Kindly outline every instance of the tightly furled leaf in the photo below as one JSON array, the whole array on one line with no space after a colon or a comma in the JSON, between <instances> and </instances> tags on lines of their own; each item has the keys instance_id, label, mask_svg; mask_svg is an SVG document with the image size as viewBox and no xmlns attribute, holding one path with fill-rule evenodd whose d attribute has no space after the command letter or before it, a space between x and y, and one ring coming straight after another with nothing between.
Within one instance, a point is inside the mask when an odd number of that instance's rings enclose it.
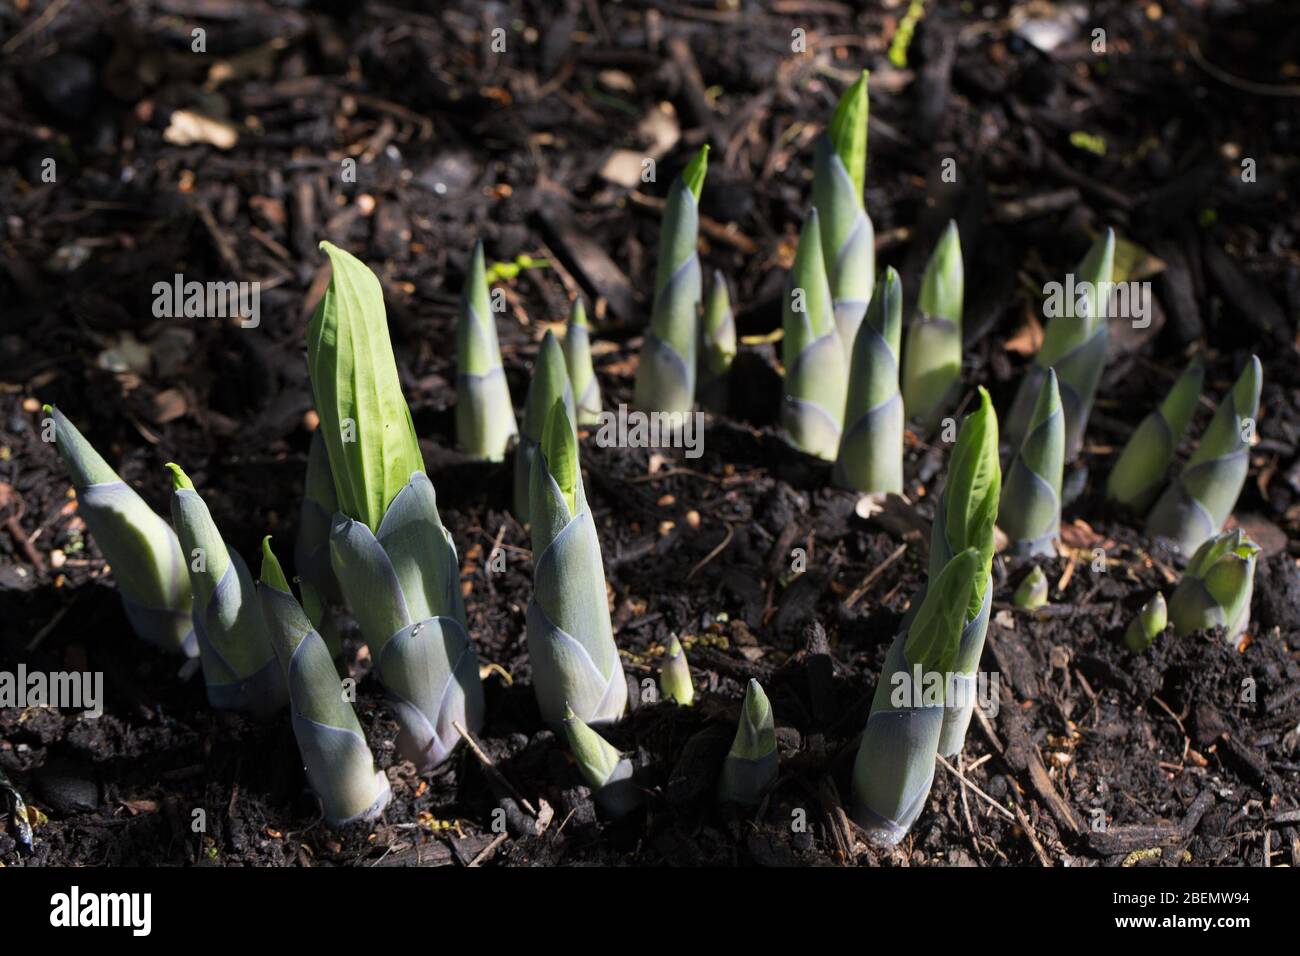
<instances>
[{"instance_id":1,"label":"tightly furled leaf","mask_svg":"<svg viewBox=\"0 0 1300 956\"><path fill-rule=\"evenodd\" d=\"M741 709L736 736L724 761L719 787L719 800L748 806L756 806L777 777L778 757L773 716L768 698L757 681L750 679Z\"/></svg>"},{"instance_id":2,"label":"tightly furled leaf","mask_svg":"<svg viewBox=\"0 0 1300 956\"><path fill-rule=\"evenodd\" d=\"M167 464L173 475L172 516L183 552L188 558L188 571L193 594L193 622L209 701L214 708L250 712L265 717L282 707L287 699L283 677L272 648L255 591L253 577L239 553L227 547L204 502L185 473L174 463Z\"/></svg>"},{"instance_id":3,"label":"tightly furled leaf","mask_svg":"<svg viewBox=\"0 0 1300 956\"><path fill-rule=\"evenodd\" d=\"M1149 515L1147 522L1149 533L1170 540L1185 553L1193 551L1220 530L1231 512L1244 485L1249 465L1250 438L1254 433L1262 385L1262 369L1259 359L1252 355L1240 377L1218 407L1197 448L1181 472L1164 491Z\"/></svg>"},{"instance_id":4,"label":"tightly furled leaf","mask_svg":"<svg viewBox=\"0 0 1300 956\"><path fill-rule=\"evenodd\" d=\"M523 525L530 521L530 486L532 466L542 439L548 415L557 400L563 400L571 421L576 419L575 400L562 349L554 334L548 330L545 334L536 358L526 400L522 432L515 456L514 477L514 499L516 516Z\"/></svg>"},{"instance_id":5,"label":"tightly furled leaf","mask_svg":"<svg viewBox=\"0 0 1300 956\"><path fill-rule=\"evenodd\" d=\"M1164 481L1178 444L1192 416L1201 393L1204 369L1198 356L1187 367L1158 407L1139 424L1113 466L1107 482L1107 497L1137 512L1144 512L1155 500Z\"/></svg>"},{"instance_id":6,"label":"tightly furled leaf","mask_svg":"<svg viewBox=\"0 0 1300 956\"><path fill-rule=\"evenodd\" d=\"M1063 477L1065 441L1064 420L1055 371L1049 369L1039 393L1027 432L1007 473L1003 486L998 521L1010 540L1013 552L1022 556L1055 555L1061 516L1061 489Z\"/></svg>"},{"instance_id":7,"label":"tightly furled leaf","mask_svg":"<svg viewBox=\"0 0 1300 956\"><path fill-rule=\"evenodd\" d=\"M527 646L532 667L534 688L543 720L559 733L569 707L584 723L599 726L620 720L627 704L627 685L613 636L601 553L593 517L586 500L577 454L570 408L559 400L552 407L553 419L546 431L546 441L533 460L531 480L531 530L534 567L534 591L527 610Z\"/></svg>"},{"instance_id":8,"label":"tightly furled leaf","mask_svg":"<svg viewBox=\"0 0 1300 956\"><path fill-rule=\"evenodd\" d=\"M180 652L191 658L199 653L191 615L192 595L188 574L176 533L117 474L62 413L47 404L43 409L53 423L54 438L77 495L79 513L113 571L125 612L137 636L164 651Z\"/></svg>"},{"instance_id":9,"label":"tightly furled leaf","mask_svg":"<svg viewBox=\"0 0 1300 956\"><path fill-rule=\"evenodd\" d=\"M899 388L899 355L902 315L902 285L897 272L890 266L875 291L865 317L853 341L843 433L833 472L835 483L868 494L901 493L903 489L903 450L904 416L903 400Z\"/></svg>"},{"instance_id":10,"label":"tightly furled leaf","mask_svg":"<svg viewBox=\"0 0 1300 956\"><path fill-rule=\"evenodd\" d=\"M650 324L644 339L635 386L635 405L645 411L689 413L694 405L702 280L701 268L698 254L698 203L706 172L709 147L704 145L669 189L660 231L654 300Z\"/></svg>"},{"instance_id":11,"label":"tightly furled leaf","mask_svg":"<svg viewBox=\"0 0 1300 956\"><path fill-rule=\"evenodd\" d=\"M660 687L664 700L672 700L681 706L691 706L694 698L693 684L685 652L676 635L671 635L660 671Z\"/></svg>"},{"instance_id":12,"label":"tightly furled leaf","mask_svg":"<svg viewBox=\"0 0 1300 956\"><path fill-rule=\"evenodd\" d=\"M295 545L294 558L299 577L303 607L313 625L325 640L331 652L336 654L340 648L340 638L332 609L342 604L342 594L332 568L329 550L329 536L334 514L339 510L323 436L318 428L313 434L308 454L304 496L300 506L298 535Z\"/></svg>"},{"instance_id":13,"label":"tightly furled leaf","mask_svg":"<svg viewBox=\"0 0 1300 956\"><path fill-rule=\"evenodd\" d=\"M485 269L483 247L480 241L475 246L461 296L458 329L458 363L456 429L458 445L466 454L491 461L501 461L510 442L517 433L513 406L502 364L494 314L491 307Z\"/></svg>"},{"instance_id":14,"label":"tightly furled leaf","mask_svg":"<svg viewBox=\"0 0 1300 956\"><path fill-rule=\"evenodd\" d=\"M1155 595L1141 607L1138 615L1130 622L1125 634L1125 643L1129 650L1139 653L1150 647L1167 626L1168 613L1166 603L1162 593L1157 591Z\"/></svg>"},{"instance_id":15,"label":"tightly furled leaf","mask_svg":"<svg viewBox=\"0 0 1300 956\"><path fill-rule=\"evenodd\" d=\"M1108 229L1089 249L1074 276L1075 298L1061 301L1062 309L1047 322L1041 347L1022 380L1007 421L1007 439L1015 447L1023 440L1048 368L1056 370L1065 424L1066 460L1074 460L1082 447L1083 437L1105 361L1115 253L1115 237L1112 229Z\"/></svg>"},{"instance_id":16,"label":"tightly furled leaf","mask_svg":"<svg viewBox=\"0 0 1300 956\"><path fill-rule=\"evenodd\" d=\"M397 749L421 771L442 763L460 740L454 722L473 732L482 724L484 703L477 656L468 632L459 579L459 564L451 537L439 519L434 488L423 472L415 472L385 513L376 534L361 522L336 514L330 537L332 563L346 600L371 653L375 672L393 701L400 725Z\"/></svg>"},{"instance_id":17,"label":"tightly furled leaf","mask_svg":"<svg viewBox=\"0 0 1300 956\"><path fill-rule=\"evenodd\" d=\"M938 578L930 581L921 607L909 627L897 636L889 649L856 757L853 773L854 816L874 844L893 847L906 835L924 807L931 786L947 707L949 676L960 655L966 608L970 605L981 567L980 555L970 547L949 561Z\"/></svg>"},{"instance_id":18,"label":"tightly furled leaf","mask_svg":"<svg viewBox=\"0 0 1300 956\"><path fill-rule=\"evenodd\" d=\"M814 160L813 205L820 213L820 237L825 258L837 329L845 349L851 349L873 293L875 276L874 228L864 206L863 194L867 154L868 99L867 76L865 70L840 99L826 134L818 138Z\"/></svg>"},{"instance_id":19,"label":"tightly furled leaf","mask_svg":"<svg viewBox=\"0 0 1300 956\"><path fill-rule=\"evenodd\" d=\"M391 346L381 286L373 272L355 257L325 241L319 246L329 257L332 269L331 282L309 325L307 342L309 373L341 512L375 530L391 502L423 464L410 413L403 395Z\"/></svg>"},{"instance_id":20,"label":"tightly furled leaf","mask_svg":"<svg viewBox=\"0 0 1300 956\"><path fill-rule=\"evenodd\" d=\"M961 375L962 351L962 319L964 288L964 267L957 224L950 221L931 256L923 274L918 303L918 312L909 326L902 370L902 387L906 415L927 430L932 429L945 411Z\"/></svg>"},{"instance_id":21,"label":"tightly furled leaf","mask_svg":"<svg viewBox=\"0 0 1300 956\"><path fill-rule=\"evenodd\" d=\"M565 734L583 780L592 791L593 798L603 815L609 819L617 819L637 808L642 802L640 791L633 780L634 770L633 765L602 737L568 709L564 721Z\"/></svg>"},{"instance_id":22,"label":"tightly furled leaf","mask_svg":"<svg viewBox=\"0 0 1300 956\"><path fill-rule=\"evenodd\" d=\"M593 425L599 423L602 406L600 387L594 372L590 347L589 329L584 304L578 297L572 303L568 326L563 344L566 366L573 391L578 425Z\"/></svg>"},{"instance_id":23,"label":"tightly furled leaf","mask_svg":"<svg viewBox=\"0 0 1300 956\"><path fill-rule=\"evenodd\" d=\"M325 822L332 827L375 820L388 804L392 792L384 773L377 770L365 737L333 664L331 654L299 606L270 547L270 537L264 538L261 583L257 593L264 624L288 690L293 728L311 788L321 802Z\"/></svg>"},{"instance_id":24,"label":"tightly furled leaf","mask_svg":"<svg viewBox=\"0 0 1300 956\"><path fill-rule=\"evenodd\" d=\"M699 357L699 401L702 406L720 415L727 411L729 395L729 370L737 350L736 330L726 282L721 272L715 269L705 308Z\"/></svg>"},{"instance_id":25,"label":"tightly furled leaf","mask_svg":"<svg viewBox=\"0 0 1300 956\"><path fill-rule=\"evenodd\" d=\"M785 369L785 386L780 418L793 445L804 452L831 461L838 451L847 396L848 359L835 324L821 246L818 213L814 207L804 224L794 263L788 278L784 303L782 356Z\"/></svg>"},{"instance_id":26,"label":"tightly furled leaf","mask_svg":"<svg viewBox=\"0 0 1300 956\"><path fill-rule=\"evenodd\" d=\"M1197 630L1219 627L1226 628L1225 640L1234 647L1249 623L1253 581L1259 547L1239 527L1207 540L1197 550L1169 601L1168 614L1178 637L1186 636Z\"/></svg>"}]
</instances>

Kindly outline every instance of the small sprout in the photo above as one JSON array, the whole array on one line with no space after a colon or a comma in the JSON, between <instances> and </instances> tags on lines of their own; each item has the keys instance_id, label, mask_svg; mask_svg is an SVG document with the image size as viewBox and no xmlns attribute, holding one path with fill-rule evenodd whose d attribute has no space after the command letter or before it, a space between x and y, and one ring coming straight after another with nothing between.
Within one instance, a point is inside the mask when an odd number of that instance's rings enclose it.
<instances>
[{"instance_id":1,"label":"small sprout","mask_svg":"<svg viewBox=\"0 0 1300 956\"><path fill-rule=\"evenodd\" d=\"M502 364L497 334L495 314L491 308L482 242L475 245L461 295L458 327L456 432L458 445L467 455L491 461L503 460L508 445L517 433L514 411Z\"/></svg>"},{"instance_id":2,"label":"small sprout","mask_svg":"<svg viewBox=\"0 0 1300 956\"><path fill-rule=\"evenodd\" d=\"M785 375L784 395L781 410L781 421L792 444L802 451L833 462L838 452L847 397L848 353L837 331L820 238L818 210L813 208L804 224L794 262L788 278L784 303L782 353Z\"/></svg>"},{"instance_id":3,"label":"small sprout","mask_svg":"<svg viewBox=\"0 0 1300 956\"><path fill-rule=\"evenodd\" d=\"M277 664L289 691L291 721L310 786L321 802L326 823L333 827L376 819L389 802L391 791L385 774L375 768L373 757L353 709L347 698L323 638L315 631L293 595L267 536L263 539L261 581L256 596Z\"/></svg>"},{"instance_id":4,"label":"small sprout","mask_svg":"<svg viewBox=\"0 0 1300 956\"><path fill-rule=\"evenodd\" d=\"M1017 588L1013 597L1013 604L1018 608L1030 610L1045 606L1048 602L1048 581L1040 567L1035 564Z\"/></svg>"},{"instance_id":5,"label":"small sprout","mask_svg":"<svg viewBox=\"0 0 1300 956\"><path fill-rule=\"evenodd\" d=\"M1158 407L1139 424L1111 469L1106 488L1107 498L1139 513L1145 512L1155 500L1164 483L1171 462L1201 395L1204 372L1202 361L1197 356L1187 367Z\"/></svg>"},{"instance_id":6,"label":"small sprout","mask_svg":"<svg viewBox=\"0 0 1300 956\"><path fill-rule=\"evenodd\" d=\"M742 705L736 736L724 761L719 788L719 800L749 806L756 806L777 777L778 757L773 716L768 698L757 681L750 679Z\"/></svg>"},{"instance_id":7,"label":"small sprout","mask_svg":"<svg viewBox=\"0 0 1300 956\"><path fill-rule=\"evenodd\" d=\"M833 474L837 484L866 494L901 493L903 489L903 447L904 417L903 400L899 388L899 361L902 315L902 284L897 272L890 266L877 287L853 342L844 427Z\"/></svg>"},{"instance_id":8,"label":"small sprout","mask_svg":"<svg viewBox=\"0 0 1300 956\"><path fill-rule=\"evenodd\" d=\"M1125 632L1124 641L1129 650L1135 653L1140 653L1150 647L1167 626L1168 611L1165 599L1161 591L1157 591L1153 597L1143 604L1137 615L1133 618Z\"/></svg>"},{"instance_id":9,"label":"small sprout","mask_svg":"<svg viewBox=\"0 0 1300 956\"><path fill-rule=\"evenodd\" d=\"M676 635L671 635L660 671L660 686L665 700L671 699L681 706L691 706L694 696L693 684L685 652Z\"/></svg>"},{"instance_id":10,"label":"small sprout","mask_svg":"<svg viewBox=\"0 0 1300 956\"><path fill-rule=\"evenodd\" d=\"M1065 426L1055 370L1049 368L1037 397L1028 428L1003 483L998 522L1009 538L1014 553L1027 557L1055 555L1060 526L1065 444Z\"/></svg>"},{"instance_id":11,"label":"small sprout","mask_svg":"<svg viewBox=\"0 0 1300 956\"><path fill-rule=\"evenodd\" d=\"M1073 285L1067 282L1063 288L1079 290L1058 315L1053 315L1045 327L1042 345L1022 380L1007 420L1006 438L1013 447L1019 447L1030 427L1037 400L1049 369L1056 371L1064 419L1066 461L1073 460L1082 448L1084 433L1105 362L1108 336L1109 303L1113 279L1116 241L1113 229L1108 230L1094 242L1076 269Z\"/></svg>"},{"instance_id":12,"label":"small sprout","mask_svg":"<svg viewBox=\"0 0 1300 956\"><path fill-rule=\"evenodd\" d=\"M128 619L139 638L163 650L193 656L199 652L191 613L192 593L185 559L175 531L126 484L63 414L47 404L43 409L53 422L55 442L77 494L78 512L110 565Z\"/></svg>"},{"instance_id":13,"label":"small sprout","mask_svg":"<svg viewBox=\"0 0 1300 956\"><path fill-rule=\"evenodd\" d=\"M571 416L571 406L559 398L552 404L546 439L533 459L530 487L531 532L534 561L534 591L526 612L527 647L533 671L533 685L543 720L558 733L570 708L583 723L598 726L617 722L626 709L628 689L612 631L600 545L585 494Z\"/></svg>"},{"instance_id":14,"label":"small sprout","mask_svg":"<svg viewBox=\"0 0 1300 956\"><path fill-rule=\"evenodd\" d=\"M566 737L583 780L592 791L594 800L603 815L612 820L620 818L638 807L642 802L641 794L633 779L634 769L630 761L595 731L575 715L572 709L566 709L563 723Z\"/></svg>"},{"instance_id":15,"label":"small sprout","mask_svg":"<svg viewBox=\"0 0 1300 956\"><path fill-rule=\"evenodd\" d=\"M334 270L328 290L308 330L309 373L338 502L329 537L331 567L371 654L376 674L394 700L399 724L398 750L422 771L442 763L460 740L455 723L473 732L482 724L483 698L477 656L468 633L455 548L438 514L435 491L425 472L409 409L402 393L388 334L382 290L375 274L356 258L324 242ZM355 430L355 440L344 440L344 426Z\"/></svg>"},{"instance_id":16,"label":"small sprout","mask_svg":"<svg viewBox=\"0 0 1300 956\"><path fill-rule=\"evenodd\" d=\"M937 425L948 405L960 377L962 356L962 318L964 290L964 266L957 224L950 221L931 256L924 271L917 306L918 312L908 328L902 372L902 389L907 417L919 423L927 432Z\"/></svg>"},{"instance_id":17,"label":"small sprout","mask_svg":"<svg viewBox=\"0 0 1300 956\"><path fill-rule=\"evenodd\" d=\"M1226 628L1225 640L1234 647L1249 623L1253 582L1259 547L1239 527L1207 540L1198 548L1169 601L1168 615L1177 636L1184 637L1198 630L1219 627Z\"/></svg>"},{"instance_id":18,"label":"small sprout","mask_svg":"<svg viewBox=\"0 0 1300 956\"><path fill-rule=\"evenodd\" d=\"M1249 438L1259 405L1262 383L1262 365L1253 354L1233 388L1223 399L1193 454L1177 477L1168 485L1148 516L1147 527L1152 535L1169 539L1186 554L1194 551L1219 532L1234 507L1244 485L1249 465Z\"/></svg>"},{"instance_id":19,"label":"small sprout","mask_svg":"<svg viewBox=\"0 0 1300 956\"><path fill-rule=\"evenodd\" d=\"M640 410L687 413L692 410L695 399L699 320L698 316L702 295L702 272L697 250L699 213L698 204L706 174L709 147L705 144L670 187L660 231L654 300L649 328L645 336L636 379L634 401Z\"/></svg>"},{"instance_id":20,"label":"small sprout","mask_svg":"<svg viewBox=\"0 0 1300 956\"><path fill-rule=\"evenodd\" d=\"M535 360L533 372L526 399L522 430L518 447L515 453L514 481L515 516L525 525L529 520L530 480L533 462L538 452L548 416L557 400L562 398L571 421L576 420L576 409L573 389L570 381L562 348L553 333L547 330Z\"/></svg>"},{"instance_id":21,"label":"small sprout","mask_svg":"<svg viewBox=\"0 0 1300 956\"><path fill-rule=\"evenodd\" d=\"M183 553L202 556L203 561L190 561L188 568L193 597L193 621L210 705L218 709L245 711L264 717L280 709L287 701L284 676L275 656L256 594L254 579L240 554L226 545L205 503L184 471L175 463L167 463L174 484L170 508Z\"/></svg>"}]
</instances>

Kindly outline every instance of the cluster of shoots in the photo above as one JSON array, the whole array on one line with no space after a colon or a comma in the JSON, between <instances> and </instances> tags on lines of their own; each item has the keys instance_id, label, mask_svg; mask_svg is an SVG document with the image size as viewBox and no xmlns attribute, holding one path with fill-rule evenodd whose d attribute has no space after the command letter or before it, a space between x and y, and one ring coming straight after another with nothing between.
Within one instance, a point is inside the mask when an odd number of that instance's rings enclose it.
<instances>
[{"instance_id":1,"label":"cluster of shoots","mask_svg":"<svg viewBox=\"0 0 1300 956\"><path fill-rule=\"evenodd\" d=\"M380 284L372 271L344 250L322 243L333 277L307 331L308 372L320 425L310 449L295 552L301 605L265 539L260 584L221 533L193 481L173 463L172 528L141 499L57 410L46 408L88 526L113 568L128 618L141 639L200 659L211 705L266 716L288 704L307 777L331 826L376 817L391 796L333 664L337 610L354 618L399 723L398 752L422 771L439 765L484 719L484 695L462 596L456 547L441 519L398 374ZM924 808L938 761L963 749L992 603L995 524L1018 557L1053 556L1060 528L1064 466L1079 454L1104 365L1116 239L1107 229L1077 267L1082 292L1076 309L1053 319L1009 409L1005 474L999 460L999 423L987 391L961 425L934 512L927 582L890 646L853 767L853 813L874 843L893 846L906 834ZM834 483L866 495L902 494L905 421L927 435L950 408L961 380L964 267L956 223L949 223L928 260L906 333L901 278L891 267L876 276L873 228L863 200L867 158L867 79L865 73L843 95L814 154L813 204L803 224L783 303L781 424L795 447L831 463ZM583 480L577 430L599 422L602 406L585 305L575 298L563 342L548 330L540 344L518 426L501 356L481 244L469 259L458 320L456 436L462 451L478 459L502 462L513 449L513 510L531 534L534 579L525 636L541 720L565 737L579 773L606 818L623 817L643 803L632 761L606 738L628 709L628 686L613 633L601 548ZM1216 626L1235 644L1246 629L1258 547L1239 530L1220 533L1243 487L1260 398L1261 365L1253 355L1181 470L1169 474L1202 392L1204 368L1194 359L1123 449L1106 482L1108 498L1146 517L1148 530L1194 555L1168 602L1157 592L1141 607L1123 635L1127 648L1141 653L1171 624L1178 636ZM659 240L653 306L636 376L635 403L648 412L726 411L738 335L726 278L715 271L705 299L697 243L708 146L697 153L669 188ZM772 705L758 682L749 681L717 792L721 802L760 805L777 781L777 743ZM696 695L681 642L672 636L658 674L663 700L689 708ZM1033 610L1048 603L1048 576L1035 564L1014 591L1014 606Z\"/></svg>"}]
</instances>

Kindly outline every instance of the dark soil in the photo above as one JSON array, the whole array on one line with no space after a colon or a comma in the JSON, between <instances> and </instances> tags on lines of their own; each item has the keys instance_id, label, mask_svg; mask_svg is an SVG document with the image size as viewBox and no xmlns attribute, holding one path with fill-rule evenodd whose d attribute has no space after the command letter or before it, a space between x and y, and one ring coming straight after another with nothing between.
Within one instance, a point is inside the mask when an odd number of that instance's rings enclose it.
<instances>
[{"instance_id":1,"label":"dark soil","mask_svg":"<svg viewBox=\"0 0 1300 956\"><path fill-rule=\"evenodd\" d=\"M1300 863L1300 379L1296 358L1300 27L1284 2L1097 3L1071 39L1047 55L1021 39L1024 7L979 3L989 19L940 2L918 26L907 70L889 68L884 52L907 5L827 2L402 4L168 0L164 3L20 4L0 12L0 411L0 668L103 670L107 711L98 721L54 709L0 710L0 769L42 815L31 852L19 847L11 809L0 801L2 864L864 864L1276 865ZM771 345L749 345L737 362L730 416L709 419L703 455L582 446L588 494L600 525L619 645L637 702L670 633L686 643L699 696L693 708L643 701L612 737L639 760L648 808L615 825L600 823L565 751L539 723L524 646L524 611L532 585L528 537L508 512L511 466L469 463L453 447L454 308L473 239L500 263L526 253L553 263L503 282L511 309L500 330L512 390L521 405L536 344L576 292L593 302L606 407L628 400L653 277L658 197L694 147L712 142L702 254L731 279L742 335L760 337L779 326L779 295L810 190L811 141L844 85L862 65L873 69L868 201L883 264L898 265L911 292L944 220L958 218L967 259L967 385L985 384L1005 410L1026 360L1021 343L1045 282L1074 265L1094 230L1109 223L1160 260L1155 319L1147 330L1117 326L1060 559L1046 564L1052 604L1031 614L1008 604L1028 565L1001 557L984 669L1001 673L1001 710L988 724L973 723L959 772L940 767L927 811L895 854L869 851L845 816L852 759L886 647L924 578L931 496L942 480L946 449L909 436L907 504L863 520L852 495L828 488L828 468L792 451L777 435ZM460 548L468 610L487 673L488 722L478 740L511 789L488 776L468 749L428 776L394 758L395 723L355 638L342 665L360 679L358 712L396 795L382 822L368 832L329 832L309 799L287 719L261 723L208 708L201 680L133 638L53 448L41 442L39 402L56 402L155 508L167 513L165 460L184 464L233 546L251 556L262 533L292 541L311 420L303 334L327 273L316 243L326 238L358 254L382 276L398 362L445 520ZM1198 343L1207 351L1209 396L1220 396L1252 350L1266 367L1258 446L1236 516L1265 548L1244 650L1213 635L1161 640L1139 658L1122 649L1121 633L1140 603L1175 580L1180 562L1102 506L1099 490L1113 456ZM781 781L754 817L717 808L714 781L749 677L766 686L779 724ZM242 330L234 320L153 318L153 283L186 278L261 281L261 327ZM599 173L612 148L650 154L642 125L662 101L676 107L657 181L631 193ZM182 109L231 120L237 144L177 146L163 136ZM1071 144L1076 131L1103 139L1104 156ZM508 549L504 574L486 569L495 545ZM806 30L808 55L790 53L793 29ZM1090 50L1092 27L1106 29L1106 55ZM506 28L507 53L490 50L495 26ZM207 53L190 51L195 26L206 29ZM942 159L956 159L957 183L942 181ZM356 159L356 183L339 176L345 158ZM194 810L206 811L207 833L192 832ZM497 807L510 831L495 841Z\"/></svg>"}]
</instances>

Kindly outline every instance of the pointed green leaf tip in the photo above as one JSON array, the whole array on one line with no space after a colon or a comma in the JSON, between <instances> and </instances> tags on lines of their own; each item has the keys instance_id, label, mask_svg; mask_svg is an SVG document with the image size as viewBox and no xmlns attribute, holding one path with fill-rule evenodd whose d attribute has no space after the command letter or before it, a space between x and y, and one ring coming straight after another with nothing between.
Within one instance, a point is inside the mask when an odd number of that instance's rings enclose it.
<instances>
[{"instance_id":1,"label":"pointed green leaf tip","mask_svg":"<svg viewBox=\"0 0 1300 956\"><path fill-rule=\"evenodd\" d=\"M43 412L47 415L53 415L53 407L49 404L43 404L42 407Z\"/></svg>"},{"instance_id":2,"label":"pointed green leaf tip","mask_svg":"<svg viewBox=\"0 0 1300 956\"><path fill-rule=\"evenodd\" d=\"M569 321L572 326L587 327L588 323L585 307L581 298L576 298L573 302L571 308Z\"/></svg>"},{"instance_id":3,"label":"pointed green leaf tip","mask_svg":"<svg viewBox=\"0 0 1300 956\"><path fill-rule=\"evenodd\" d=\"M865 69L860 76L843 94L833 114L829 129L829 134L834 150L843 163L857 193L859 201L863 200L865 175L867 162L867 141L869 108L868 81L869 73Z\"/></svg>"},{"instance_id":4,"label":"pointed green leaf tip","mask_svg":"<svg viewBox=\"0 0 1300 956\"><path fill-rule=\"evenodd\" d=\"M271 536L267 535L263 538L262 545L263 557L260 578L261 582L268 586L287 593L291 593L290 588L278 560L271 549Z\"/></svg>"},{"instance_id":5,"label":"pointed green leaf tip","mask_svg":"<svg viewBox=\"0 0 1300 956\"><path fill-rule=\"evenodd\" d=\"M181 468L175 463L169 462L164 466L172 472L173 490L178 491L183 489L194 490L194 486L192 482Z\"/></svg>"},{"instance_id":6,"label":"pointed green leaf tip","mask_svg":"<svg viewBox=\"0 0 1300 956\"><path fill-rule=\"evenodd\" d=\"M958 654L966 614L980 569L980 556L975 548L968 548L955 556L944 568L937 580L930 582L921 606L909 629L904 649L908 662L930 672L947 673L952 670Z\"/></svg>"},{"instance_id":7,"label":"pointed green leaf tip","mask_svg":"<svg viewBox=\"0 0 1300 956\"><path fill-rule=\"evenodd\" d=\"M950 220L935 248L924 270L918 304L924 314L960 323L962 314L964 289L964 267L958 227L955 220Z\"/></svg>"},{"instance_id":8,"label":"pointed green leaf tip","mask_svg":"<svg viewBox=\"0 0 1300 956\"><path fill-rule=\"evenodd\" d=\"M697 153L687 165L682 174L683 183L692 193L697 203L700 199L707 170L708 157L711 147L706 143Z\"/></svg>"},{"instance_id":9,"label":"pointed green leaf tip","mask_svg":"<svg viewBox=\"0 0 1300 956\"><path fill-rule=\"evenodd\" d=\"M757 680L751 678L747 687L736 735L730 750L730 756L751 760L758 760L773 752L776 748L774 722L769 700Z\"/></svg>"},{"instance_id":10,"label":"pointed green leaf tip","mask_svg":"<svg viewBox=\"0 0 1300 956\"><path fill-rule=\"evenodd\" d=\"M542 437L541 446L548 468L560 489L571 516L577 513L576 494L579 465L575 434L563 398L556 400L547 417Z\"/></svg>"},{"instance_id":11,"label":"pointed green leaf tip","mask_svg":"<svg viewBox=\"0 0 1300 956\"><path fill-rule=\"evenodd\" d=\"M579 718L566 703L564 726L568 742L585 782L594 790L604 786L617 767L621 759L619 751Z\"/></svg>"}]
</instances>

